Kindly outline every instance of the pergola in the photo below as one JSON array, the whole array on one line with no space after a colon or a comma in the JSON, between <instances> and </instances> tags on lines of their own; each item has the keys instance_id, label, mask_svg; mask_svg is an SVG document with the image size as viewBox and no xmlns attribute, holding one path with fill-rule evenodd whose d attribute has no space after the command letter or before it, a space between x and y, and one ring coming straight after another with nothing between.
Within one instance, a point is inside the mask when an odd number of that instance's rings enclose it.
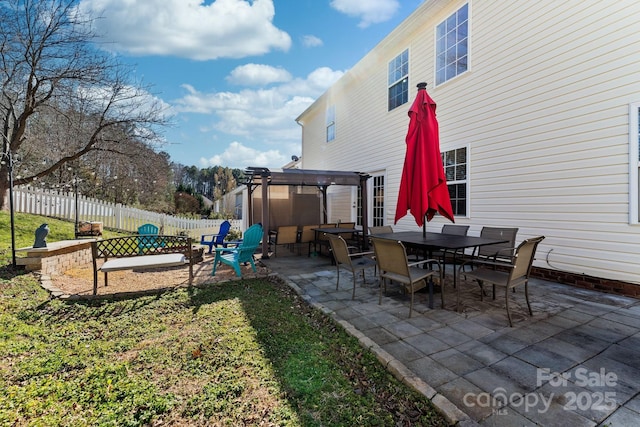
<instances>
[{"instance_id":1,"label":"pergola","mask_svg":"<svg viewBox=\"0 0 640 427\"><path fill-rule=\"evenodd\" d=\"M272 169L257 167L249 167L245 172L245 183L249 191L248 204L249 212L252 212L252 193L258 186L262 186L262 224L263 228L262 253L262 258L268 258L268 240L270 227L269 222L269 210L268 187L272 185L293 186L316 186L322 193L323 215L323 223L327 223L327 188L331 185L356 186L360 188L362 200L362 226L363 238L366 246L368 226L367 220L368 216L367 207L367 188L366 183L370 175L360 172L337 171L294 169Z\"/></svg>"}]
</instances>

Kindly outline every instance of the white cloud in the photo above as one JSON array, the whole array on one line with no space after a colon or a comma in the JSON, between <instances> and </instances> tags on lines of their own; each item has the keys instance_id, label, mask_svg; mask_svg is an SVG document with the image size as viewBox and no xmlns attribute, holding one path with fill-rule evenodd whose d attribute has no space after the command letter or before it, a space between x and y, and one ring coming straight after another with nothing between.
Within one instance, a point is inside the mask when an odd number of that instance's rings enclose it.
<instances>
[{"instance_id":1,"label":"white cloud","mask_svg":"<svg viewBox=\"0 0 640 427\"><path fill-rule=\"evenodd\" d=\"M302 38L302 43L304 47L316 47L321 46L323 45L323 41L319 38L313 35L304 35Z\"/></svg>"},{"instance_id":2,"label":"white cloud","mask_svg":"<svg viewBox=\"0 0 640 427\"><path fill-rule=\"evenodd\" d=\"M365 1L359 0L331 0L330 6L340 12L353 17L362 19L358 25L360 28L365 28L372 24L388 21L393 16L400 6L398 0L369 0Z\"/></svg>"},{"instance_id":3,"label":"white cloud","mask_svg":"<svg viewBox=\"0 0 640 427\"><path fill-rule=\"evenodd\" d=\"M291 74L286 70L280 67L275 67L268 65L251 63L236 67L226 79L229 83L247 86L257 86L290 81L292 78Z\"/></svg>"},{"instance_id":4,"label":"white cloud","mask_svg":"<svg viewBox=\"0 0 640 427\"><path fill-rule=\"evenodd\" d=\"M190 113L210 115L210 123L200 129L204 141L213 139L208 134L216 134L219 141L224 134L242 138L245 144L257 141L264 150L253 150L239 143L234 143L222 153L205 160L214 164L229 165L229 160L236 164L238 154L241 149L243 159L249 159L244 166L256 166L279 167L286 163L293 154L300 155L300 126L294 121L314 100L343 75L343 71L336 71L323 67L315 70L303 79L299 78L265 89L244 89L237 92L201 92L189 85L182 86L188 92L181 98L173 102L174 110L185 115ZM269 150L270 145L281 147L286 143L291 152L282 153L277 150Z\"/></svg>"},{"instance_id":5,"label":"white cloud","mask_svg":"<svg viewBox=\"0 0 640 427\"><path fill-rule=\"evenodd\" d=\"M234 141L227 147L223 153L207 158L200 158L200 164L202 168L219 165L224 165L231 168L239 168L243 169L250 166L265 167L273 167L273 165L283 165L287 163L291 156L284 155L277 150L260 151L246 146L239 142Z\"/></svg>"},{"instance_id":6,"label":"white cloud","mask_svg":"<svg viewBox=\"0 0 640 427\"><path fill-rule=\"evenodd\" d=\"M216 0L209 4L202 0L81 0L78 6L81 13L101 18L94 22L96 32L110 42L105 44L106 48L135 55L156 55L175 56L199 60L210 60L220 58L239 58L267 53L274 49L286 51L291 47L291 38L287 33L274 26L272 22L275 14L273 0Z\"/></svg>"},{"instance_id":7,"label":"white cloud","mask_svg":"<svg viewBox=\"0 0 640 427\"><path fill-rule=\"evenodd\" d=\"M338 79L343 75L343 71L334 71L324 66L313 71L304 79L299 78L265 89L246 89L236 92L231 91L203 93L188 85L181 86L188 92L183 97L173 102L174 110L179 113L195 113L213 115L211 128L232 135L240 135L258 140L277 138L295 138L299 139L299 128L294 120L303 111L319 96Z\"/></svg>"}]
</instances>

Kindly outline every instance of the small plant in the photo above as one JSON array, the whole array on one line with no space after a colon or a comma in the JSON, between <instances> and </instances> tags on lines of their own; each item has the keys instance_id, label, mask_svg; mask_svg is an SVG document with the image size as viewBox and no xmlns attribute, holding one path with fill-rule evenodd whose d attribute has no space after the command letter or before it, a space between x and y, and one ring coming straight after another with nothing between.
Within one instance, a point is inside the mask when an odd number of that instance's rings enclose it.
<instances>
[{"instance_id":1,"label":"small plant","mask_svg":"<svg viewBox=\"0 0 640 427\"><path fill-rule=\"evenodd\" d=\"M226 237L226 240L231 241L236 241L241 239L242 238L242 234L240 230L232 228L231 228L228 233Z\"/></svg>"}]
</instances>

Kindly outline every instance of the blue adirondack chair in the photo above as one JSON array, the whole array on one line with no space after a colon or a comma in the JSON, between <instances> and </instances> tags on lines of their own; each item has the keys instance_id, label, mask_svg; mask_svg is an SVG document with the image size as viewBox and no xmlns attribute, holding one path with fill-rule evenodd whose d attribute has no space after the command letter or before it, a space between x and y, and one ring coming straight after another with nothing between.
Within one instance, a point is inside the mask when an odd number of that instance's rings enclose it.
<instances>
[{"instance_id":1,"label":"blue adirondack chair","mask_svg":"<svg viewBox=\"0 0 640 427\"><path fill-rule=\"evenodd\" d=\"M138 227L138 235L140 236L138 239L138 249L139 253L143 253L156 248L160 247L164 244L157 239L159 231L158 227L152 224L148 223Z\"/></svg>"},{"instance_id":2,"label":"blue adirondack chair","mask_svg":"<svg viewBox=\"0 0 640 427\"><path fill-rule=\"evenodd\" d=\"M215 258L213 266L212 276L215 276L217 267L219 263L227 264L233 267L238 277L241 277L241 264L249 262L254 272L256 272L254 258L254 254L259 246L263 236L263 229L261 224L254 224L246 230L242 240L237 247L215 248Z\"/></svg>"},{"instance_id":3,"label":"blue adirondack chair","mask_svg":"<svg viewBox=\"0 0 640 427\"><path fill-rule=\"evenodd\" d=\"M231 227L231 223L225 220L220 226L219 232L216 234L205 234L201 235L201 239L200 244L205 245L209 247L208 253L211 254L214 247L227 247L227 243L223 241L229 232Z\"/></svg>"}]
</instances>

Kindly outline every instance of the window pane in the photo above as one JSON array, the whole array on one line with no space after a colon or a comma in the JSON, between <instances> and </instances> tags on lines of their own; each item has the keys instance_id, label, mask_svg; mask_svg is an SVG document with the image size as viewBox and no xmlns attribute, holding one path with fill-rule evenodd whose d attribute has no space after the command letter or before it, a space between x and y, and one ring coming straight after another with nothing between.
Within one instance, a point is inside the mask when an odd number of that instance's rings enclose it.
<instances>
[{"instance_id":1,"label":"window pane","mask_svg":"<svg viewBox=\"0 0 640 427\"><path fill-rule=\"evenodd\" d=\"M467 20L468 18L468 5L466 4L460 8L457 13L458 21L458 23L460 23Z\"/></svg>"},{"instance_id":2,"label":"window pane","mask_svg":"<svg viewBox=\"0 0 640 427\"><path fill-rule=\"evenodd\" d=\"M466 148L456 149L455 152L456 162L459 163L466 163L467 159L467 150Z\"/></svg>"},{"instance_id":3,"label":"window pane","mask_svg":"<svg viewBox=\"0 0 640 427\"><path fill-rule=\"evenodd\" d=\"M447 32L450 32L456 28L457 24L457 19L455 14L453 15L451 15L446 21L446 26Z\"/></svg>"}]
</instances>

